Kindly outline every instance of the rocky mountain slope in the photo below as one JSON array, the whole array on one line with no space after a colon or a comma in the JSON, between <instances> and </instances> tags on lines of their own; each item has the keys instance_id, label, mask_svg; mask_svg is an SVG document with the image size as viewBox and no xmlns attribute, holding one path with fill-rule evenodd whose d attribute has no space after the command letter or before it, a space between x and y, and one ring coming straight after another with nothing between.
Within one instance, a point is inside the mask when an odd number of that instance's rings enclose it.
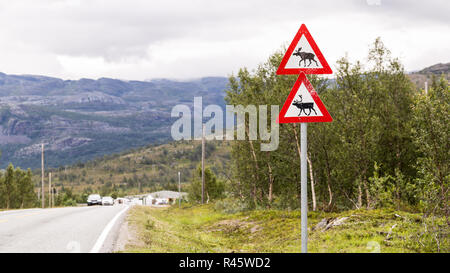
<instances>
[{"instance_id":1,"label":"rocky mountain slope","mask_svg":"<svg viewBox=\"0 0 450 273\"><path fill-rule=\"evenodd\" d=\"M212 77L186 81L161 80L145 81L123 81L110 78L69 80L40 76L22 75L8 75L0 72L0 150L2 154L0 158L0 168L4 168L10 162L23 168L36 168L40 166L40 146L43 142L46 147L46 165L55 167L69 164L120 151L153 143L161 143L170 139L170 127L173 121L170 117L172 107L178 104L185 104L192 107L194 96L203 96L203 104L217 104L223 106L227 79L222 77Z\"/></svg>"}]
</instances>

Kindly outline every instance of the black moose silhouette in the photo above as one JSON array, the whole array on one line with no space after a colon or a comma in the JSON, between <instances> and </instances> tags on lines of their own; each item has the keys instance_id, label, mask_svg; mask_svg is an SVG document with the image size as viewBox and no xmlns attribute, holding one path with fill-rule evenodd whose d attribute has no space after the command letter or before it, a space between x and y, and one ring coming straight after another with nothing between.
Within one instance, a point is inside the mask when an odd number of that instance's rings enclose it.
<instances>
[{"instance_id":1,"label":"black moose silhouette","mask_svg":"<svg viewBox=\"0 0 450 273\"><path fill-rule=\"evenodd\" d=\"M302 95L299 95L300 99L300 101L296 100L291 104L295 106L300 110L300 111L298 115L299 116L301 115L302 111L308 116L311 114L311 109L317 116L317 113L314 108L314 103L302 103ZM308 110L308 113L305 111Z\"/></svg>"},{"instance_id":2,"label":"black moose silhouette","mask_svg":"<svg viewBox=\"0 0 450 273\"><path fill-rule=\"evenodd\" d=\"M298 56L302 59L299 62L299 66L301 66L301 62L303 61L305 66L306 66L306 60L309 60L309 62L308 66L310 66L313 60L315 62L318 67L318 64L316 60L313 58L315 58L315 54L311 53L303 52L301 52L302 47L299 47L296 52L295 50L293 54L294 56Z\"/></svg>"}]
</instances>

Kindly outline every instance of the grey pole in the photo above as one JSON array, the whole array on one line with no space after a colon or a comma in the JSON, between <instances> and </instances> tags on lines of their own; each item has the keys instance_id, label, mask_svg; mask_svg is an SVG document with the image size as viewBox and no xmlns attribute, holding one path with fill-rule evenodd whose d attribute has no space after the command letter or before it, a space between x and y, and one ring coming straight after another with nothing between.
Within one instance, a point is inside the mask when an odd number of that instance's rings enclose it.
<instances>
[{"instance_id":1,"label":"grey pole","mask_svg":"<svg viewBox=\"0 0 450 273\"><path fill-rule=\"evenodd\" d=\"M179 184L178 182L179 197L179 209L181 206L181 187L180 176L180 172L178 172L178 178L179 182L178 180Z\"/></svg>"},{"instance_id":2,"label":"grey pole","mask_svg":"<svg viewBox=\"0 0 450 273\"><path fill-rule=\"evenodd\" d=\"M202 124L202 162L201 166L202 170L202 204L204 204L204 200L205 182L204 164L205 156L205 124Z\"/></svg>"},{"instance_id":3,"label":"grey pole","mask_svg":"<svg viewBox=\"0 0 450 273\"><path fill-rule=\"evenodd\" d=\"M307 204L308 206L307 197L307 123L301 123L301 182L301 253L307 253L307 210L308 212Z\"/></svg>"},{"instance_id":4,"label":"grey pole","mask_svg":"<svg viewBox=\"0 0 450 273\"><path fill-rule=\"evenodd\" d=\"M41 188L42 208L46 207L45 206L45 201L44 184L44 145L42 142L41 147Z\"/></svg>"}]
</instances>

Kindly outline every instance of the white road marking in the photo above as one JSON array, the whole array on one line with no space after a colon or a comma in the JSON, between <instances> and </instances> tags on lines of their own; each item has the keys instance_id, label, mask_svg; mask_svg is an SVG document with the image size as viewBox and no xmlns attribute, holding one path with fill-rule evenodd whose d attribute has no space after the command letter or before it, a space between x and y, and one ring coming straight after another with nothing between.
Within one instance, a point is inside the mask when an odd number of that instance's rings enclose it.
<instances>
[{"instance_id":1,"label":"white road marking","mask_svg":"<svg viewBox=\"0 0 450 273\"><path fill-rule=\"evenodd\" d=\"M123 209L107 224L105 228L102 232L100 236L98 238L95 244L91 250L90 249L90 253L98 253L100 250L108 234L114 225L117 220L129 207L130 206L128 206Z\"/></svg>"}]
</instances>

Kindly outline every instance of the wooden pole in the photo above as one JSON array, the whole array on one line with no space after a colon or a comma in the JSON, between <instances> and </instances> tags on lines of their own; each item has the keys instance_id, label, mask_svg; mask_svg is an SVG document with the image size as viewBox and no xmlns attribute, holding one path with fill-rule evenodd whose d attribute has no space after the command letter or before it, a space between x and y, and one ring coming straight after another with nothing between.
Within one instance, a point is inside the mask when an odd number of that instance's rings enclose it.
<instances>
[{"instance_id":1,"label":"wooden pole","mask_svg":"<svg viewBox=\"0 0 450 273\"><path fill-rule=\"evenodd\" d=\"M41 192L42 208L45 208L45 203L44 180L44 145L42 142L41 147Z\"/></svg>"},{"instance_id":2,"label":"wooden pole","mask_svg":"<svg viewBox=\"0 0 450 273\"><path fill-rule=\"evenodd\" d=\"M49 171L48 176L49 181L48 188L48 207L51 208L51 174Z\"/></svg>"},{"instance_id":3,"label":"wooden pole","mask_svg":"<svg viewBox=\"0 0 450 273\"><path fill-rule=\"evenodd\" d=\"M55 205L54 199L55 191L54 193L55 189L53 188L52 188L52 197L51 195L52 203L52 207L56 206Z\"/></svg>"}]
</instances>

